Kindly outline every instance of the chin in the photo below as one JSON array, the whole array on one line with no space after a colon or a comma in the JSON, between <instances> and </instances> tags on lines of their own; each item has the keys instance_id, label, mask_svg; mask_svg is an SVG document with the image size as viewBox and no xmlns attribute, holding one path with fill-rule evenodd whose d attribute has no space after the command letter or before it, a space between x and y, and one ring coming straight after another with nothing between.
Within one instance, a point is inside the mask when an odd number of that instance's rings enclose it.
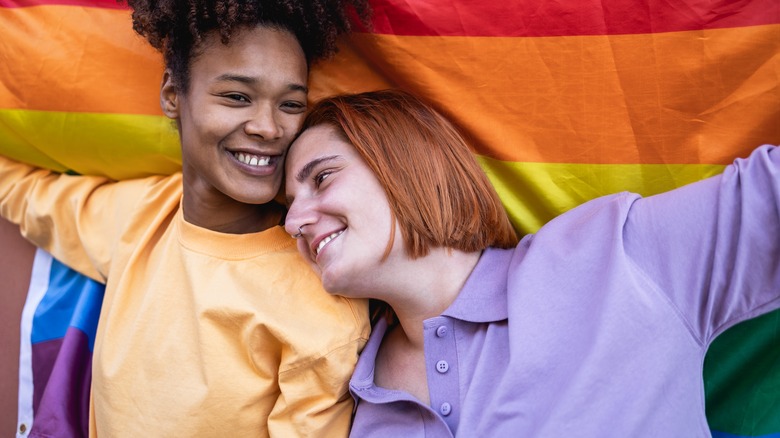
<instances>
[{"instance_id":1,"label":"chin","mask_svg":"<svg viewBox=\"0 0 780 438\"><path fill-rule=\"evenodd\" d=\"M225 194L229 196L236 201L247 204L258 205L271 203L277 199L279 194L281 185L273 184L260 184L256 183L245 186L233 186L229 188L226 188Z\"/></svg>"},{"instance_id":2,"label":"chin","mask_svg":"<svg viewBox=\"0 0 780 438\"><path fill-rule=\"evenodd\" d=\"M237 196L230 196L235 200L242 203L246 204L255 205L261 205L268 204L276 200L276 191L271 194L259 193L255 192L250 194L237 194Z\"/></svg>"},{"instance_id":3,"label":"chin","mask_svg":"<svg viewBox=\"0 0 780 438\"><path fill-rule=\"evenodd\" d=\"M341 288L338 287L334 282L329 280L327 276L323 276L321 275L322 284L324 289L329 293L334 294L339 294Z\"/></svg>"},{"instance_id":4,"label":"chin","mask_svg":"<svg viewBox=\"0 0 780 438\"><path fill-rule=\"evenodd\" d=\"M343 284L338 281L341 276L325 273L318 270L321 278L324 289L329 293L335 295L345 296L349 296Z\"/></svg>"},{"instance_id":5,"label":"chin","mask_svg":"<svg viewBox=\"0 0 780 438\"><path fill-rule=\"evenodd\" d=\"M328 279L326 275L323 278L323 286L326 291L327 292L332 295L339 296L351 299L363 299L374 298L364 291L360 292L355 287L351 287L343 282L339 282L334 279Z\"/></svg>"}]
</instances>

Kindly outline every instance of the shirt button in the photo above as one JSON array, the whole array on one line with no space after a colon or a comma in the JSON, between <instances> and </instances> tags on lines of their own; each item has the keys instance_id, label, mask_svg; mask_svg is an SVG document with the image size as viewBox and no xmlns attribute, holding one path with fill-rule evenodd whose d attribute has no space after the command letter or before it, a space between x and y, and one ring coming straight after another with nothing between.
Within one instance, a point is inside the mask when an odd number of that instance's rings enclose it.
<instances>
[{"instance_id":1,"label":"shirt button","mask_svg":"<svg viewBox=\"0 0 780 438\"><path fill-rule=\"evenodd\" d=\"M436 331L436 336L439 337L443 337L447 334L448 330L447 326L443 325L441 326L439 326Z\"/></svg>"},{"instance_id":2,"label":"shirt button","mask_svg":"<svg viewBox=\"0 0 780 438\"><path fill-rule=\"evenodd\" d=\"M449 403L445 402L440 405L440 412L443 416L447 416L451 413L452 409L451 405Z\"/></svg>"},{"instance_id":3,"label":"shirt button","mask_svg":"<svg viewBox=\"0 0 780 438\"><path fill-rule=\"evenodd\" d=\"M444 360L441 360L436 363L436 369L439 373L443 373L442 374L447 372L449 368L448 362Z\"/></svg>"}]
</instances>

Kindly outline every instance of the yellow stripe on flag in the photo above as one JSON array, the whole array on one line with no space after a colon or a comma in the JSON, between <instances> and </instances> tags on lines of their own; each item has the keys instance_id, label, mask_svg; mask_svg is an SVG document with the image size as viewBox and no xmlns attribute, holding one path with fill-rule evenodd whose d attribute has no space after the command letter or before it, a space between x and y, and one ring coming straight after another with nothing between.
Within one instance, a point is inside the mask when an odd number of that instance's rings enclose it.
<instances>
[{"instance_id":1,"label":"yellow stripe on flag","mask_svg":"<svg viewBox=\"0 0 780 438\"><path fill-rule=\"evenodd\" d=\"M0 143L3 147L3 154L15 159L59 171L72 170L82 174L101 175L118 180L155 174L169 174L180 170L181 160L178 135L170 120L162 116L53 112L0 109Z\"/></svg>"},{"instance_id":2,"label":"yellow stripe on flag","mask_svg":"<svg viewBox=\"0 0 780 438\"><path fill-rule=\"evenodd\" d=\"M477 158L502 200L516 229L524 234L535 232L545 223L556 216L582 203L600 196L625 191L634 192L646 196L663 192L721 173L725 167L721 165L709 165L607 164L521 163L502 161L478 155Z\"/></svg>"}]
</instances>

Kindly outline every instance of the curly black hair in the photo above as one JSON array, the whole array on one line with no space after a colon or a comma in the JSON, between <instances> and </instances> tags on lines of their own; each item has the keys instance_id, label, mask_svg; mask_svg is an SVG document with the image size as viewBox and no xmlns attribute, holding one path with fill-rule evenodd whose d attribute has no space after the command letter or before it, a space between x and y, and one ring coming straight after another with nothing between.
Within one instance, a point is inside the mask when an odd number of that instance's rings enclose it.
<instances>
[{"instance_id":1,"label":"curly black hair","mask_svg":"<svg viewBox=\"0 0 780 438\"><path fill-rule=\"evenodd\" d=\"M242 27L262 25L289 31L296 36L309 63L325 58L335 53L337 39L340 35L352 31L353 24L349 14L355 14L363 25L368 27L370 11L368 0L124 0L132 10L133 27L136 32L147 39L152 46L162 52L166 66L170 69L175 83L186 91L189 86L189 65L199 45L207 33L218 32L224 45L228 43L232 34Z\"/></svg>"}]
</instances>

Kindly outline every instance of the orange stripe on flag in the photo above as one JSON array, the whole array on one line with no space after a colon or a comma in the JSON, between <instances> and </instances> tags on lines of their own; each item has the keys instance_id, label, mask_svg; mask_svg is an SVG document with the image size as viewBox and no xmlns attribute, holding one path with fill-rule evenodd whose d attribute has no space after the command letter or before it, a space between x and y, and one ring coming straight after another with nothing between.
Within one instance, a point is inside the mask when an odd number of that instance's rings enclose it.
<instances>
[{"instance_id":1,"label":"orange stripe on flag","mask_svg":"<svg viewBox=\"0 0 780 438\"><path fill-rule=\"evenodd\" d=\"M742 155L763 143L780 143L780 89L777 74L780 69L780 24L739 28L637 35L527 38L469 37L409 37L386 35L356 35L352 47L340 53L336 61L319 66L312 79L313 96L394 86L405 88L430 100L459 124L475 142L478 154L511 162L687 164L727 164L736 155Z\"/></svg>"},{"instance_id":2,"label":"orange stripe on flag","mask_svg":"<svg viewBox=\"0 0 780 438\"><path fill-rule=\"evenodd\" d=\"M530 38L526 37L414 37L357 34L334 60L316 67L312 76L312 96L399 86L428 98L448 114L474 139L475 150L482 155L511 162L684 164L689 163L724 164L762 143L780 143L780 86L776 77L780 67L780 24L712 30L628 35ZM0 58L14 61L0 63L0 108L64 112L159 115L158 89L162 65L160 56L130 29L129 11L47 6L30 8L0 9L0 20L5 26L0 46Z\"/></svg>"},{"instance_id":3,"label":"orange stripe on flag","mask_svg":"<svg viewBox=\"0 0 780 438\"><path fill-rule=\"evenodd\" d=\"M0 0L0 7L13 8L53 5L62 5L86 7L106 8L111 9L127 9L128 7L126 3L115 0Z\"/></svg>"},{"instance_id":4,"label":"orange stripe on flag","mask_svg":"<svg viewBox=\"0 0 780 438\"><path fill-rule=\"evenodd\" d=\"M145 40L132 32L129 10L70 7L66 6L44 6L26 8L0 9L0 22L3 28L0 42L0 79L0 108L10 108L53 111L160 115L159 98L159 85L163 67L161 56L150 47Z\"/></svg>"}]
</instances>

